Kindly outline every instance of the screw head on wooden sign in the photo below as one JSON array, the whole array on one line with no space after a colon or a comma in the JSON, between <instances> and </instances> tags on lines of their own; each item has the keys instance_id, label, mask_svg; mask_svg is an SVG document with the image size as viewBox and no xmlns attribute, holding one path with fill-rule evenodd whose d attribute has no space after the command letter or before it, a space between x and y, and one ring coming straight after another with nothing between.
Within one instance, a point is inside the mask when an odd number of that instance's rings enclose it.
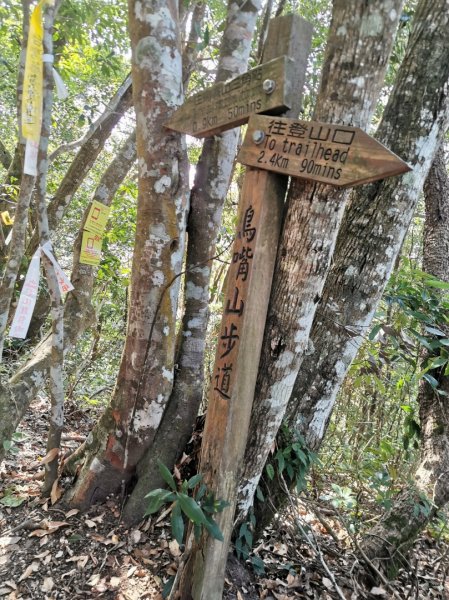
<instances>
[{"instance_id":1,"label":"screw head on wooden sign","mask_svg":"<svg viewBox=\"0 0 449 600\"><path fill-rule=\"evenodd\" d=\"M187 99L184 103L172 116L165 126L170 129L198 137L207 137L238 126L247 122L250 115L254 113L262 113L279 114L289 109L291 105L291 83L293 76L294 61L286 56L282 56L259 66L226 82L219 83Z\"/></svg>"},{"instance_id":2,"label":"screw head on wooden sign","mask_svg":"<svg viewBox=\"0 0 449 600\"><path fill-rule=\"evenodd\" d=\"M342 187L359 185L410 171L410 167L397 156L374 139L358 128L335 125L312 121L303 121L272 116L252 115L249 121L246 136L237 158L241 163L262 169Z\"/></svg>"}]
</instances>

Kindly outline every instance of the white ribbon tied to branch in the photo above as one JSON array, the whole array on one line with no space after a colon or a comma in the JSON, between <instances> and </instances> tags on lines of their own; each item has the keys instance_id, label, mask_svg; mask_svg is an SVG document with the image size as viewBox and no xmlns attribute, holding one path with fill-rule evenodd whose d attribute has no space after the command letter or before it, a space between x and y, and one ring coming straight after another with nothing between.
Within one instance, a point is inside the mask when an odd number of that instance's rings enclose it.
<instances>
[{"instance_id":1,"label":"white ribbon tied to branch","mask_svg":"<svg viewBox=\"0 0 449 600\"><path fill-rule=\"evenodd\" d=\"M51 242L47 242L37 249L32 258L26 275L24 283L11 327L9 337L24 339L26 337L36 302L38 291L40 275L40 261L43 252L53 265L61 294L66 293L74 289L70 281L58 263L52 252Z\"/></svg>"}]
</instances>

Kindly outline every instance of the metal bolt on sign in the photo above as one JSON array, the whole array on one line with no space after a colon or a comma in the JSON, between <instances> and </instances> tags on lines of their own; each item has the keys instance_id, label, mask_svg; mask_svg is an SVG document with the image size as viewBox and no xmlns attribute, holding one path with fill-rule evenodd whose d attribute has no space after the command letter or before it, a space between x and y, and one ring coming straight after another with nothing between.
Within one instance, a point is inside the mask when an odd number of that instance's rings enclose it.
<instances>
[{"instance_id":1,"label":"metal bolt on sign","mask_svg":"<svg viewBox=\"0 0 449 600\"><path fill-rule=\"evenodd\" d=\"M255 144L259 144L262 143L265 138L265 134L263 131L259 130L255 130L253 133L252 137Z\"/></svg>"},{"instance_id":2,"label":"metal bolt on sign","mask_svg":"<svg viewBox=\"0 0 449 600\"><path fill-rule=\"evenodd\" d=\"M274 80L270 79L265 79L262 85L263 90L266 94L270 94L274 91L276 87L276 83Z\"/></svg>"}]
</instances>

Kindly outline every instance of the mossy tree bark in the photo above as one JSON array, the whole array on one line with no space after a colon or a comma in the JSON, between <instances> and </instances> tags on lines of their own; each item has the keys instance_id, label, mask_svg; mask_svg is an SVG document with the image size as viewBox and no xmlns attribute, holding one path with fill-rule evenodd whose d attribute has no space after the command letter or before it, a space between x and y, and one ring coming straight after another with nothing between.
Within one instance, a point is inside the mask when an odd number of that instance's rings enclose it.
<instances>
[{"instance_id":1,"label":"mossy tree bark","mask_svg":"<svg viewBox=\"0 0 449 600\"><path fill-rule=\"evenodd\" d=\"M164 485L157 464L157 458L171 468L191 435L202 397L205 342L209 313L209 285L215 246L221 223L222 210L232 174L239 133L237 128L205 140L197 168L190 198L190 208L187 225L188 238L185 271L184 300L185 308L182 323L180 348L177 353L173 389L155 437L137 466L138 479L124 512L124 519L129 522L136 522L141 518L145 510L144 496L151 490ZM240 4L234 0L228 2L228 17L223 35L216 81L224 81L246 71L253 33L261 1Z\"/></svg>"},{"instance_id":2,"label":"mossy tree bark","mask_svg":"<svg viewBox=\"0 0 449 600\"><path fill-rule=\"evenodd\" d=\"M313 318L331 261L337 233L350 192L335 187L293 178L289 191L282 235L278 253L251 420L238 507L238 521L242 520L251 506L262 471L285 412L307 345ZM314 113L315 120L367 129L380 92L402 5L402 0L387 4L382 0L365 3L337 0L334 5L322 74L321 87Z\"/></svg>"},{"instance_id":3,"label":"mossy tree bark","mask_svg":"<svg viewBox=\"0 0 449 600\"><path fill-rule=\"evenodd\" d=\"M415 14L412 31L405 56L377 133L376 138L410 164L414 169L404 176L375 183L354 190L340 228L332 263L312 326L308 351L304 357L290 397L284 421L291 428L298 429L304 436L308 448L317 451L325 434L340 385L363 340L394 264L433 158L447 124L447 84L449 73L449 40L446 33L448 19L447 0L420 1ZM274 480L269 487L275 507L271 511L267 503L256 508L261 522L269 522L285 496Z\"/></svg>"},{"instance_id":4,"label":"mossy tree bark","mask_svg":"<svg viewBox=\"0 0 449 600\"><path fill-rule=\"evenodd\" d=\"M116 386L110 405L90 435L86 445L86 459L72 494L72 504L85 507L119 489L128 482L141 458L154 439L173 385L175 326L179 283L184 249L187 191L186 151L180 135L167 130L163 125L183 100L181 85L182 73L177 2L147 1L143 3L129 0L129 17L132 52L133 95L137 122L137 152L139 171L139 187L136 237L133 261L127 334Z\"/></svg>"}]
</instances>

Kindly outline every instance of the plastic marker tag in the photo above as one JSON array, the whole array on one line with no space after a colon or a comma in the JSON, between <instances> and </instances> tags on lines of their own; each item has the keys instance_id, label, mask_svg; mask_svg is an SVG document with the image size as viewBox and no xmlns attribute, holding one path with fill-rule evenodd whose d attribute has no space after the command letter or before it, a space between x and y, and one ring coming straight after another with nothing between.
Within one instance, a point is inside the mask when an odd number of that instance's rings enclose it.
<instances>
[{"instance_id":1,"label":"plastic marker tag","mask_svg":"<svg viewBox=\"0 0 449 600\"><path fill-rule=\"evenodd\" d=\"M38 150L39 144L37 142L27 139L25 148L24 167L24 173L33 176L37 176L37 164Z\"/></svg>"},{"instance_id":2,"label":"plastic marker tag","mask_svg":"<svg viewBox=\"0 0 449 600\"><path fill-rule=\"evenodd\" d=\"M58 281L58 284L61 294L75 289L57 262L51 251L51 243L47 242L43 247L39 247L34 254L31 260L26 276L9 334L9 337L24 339L27 334L34 309L36 303L40 276L40 264L41 254L44 253L52 263L54 267Z\"/></svg>"},{"instance_id":3,"label":"plastic marker tag","mask_svg":"<svg viewBox=\"0 0 449 600\"><path fill-rule=\"evenodd\" d=\"M64 100L68 97L69 93L65 83L64 82L62 78L55 68L53 68L53 76L57 94L59 98L59 99Z\"/></svg>"},{"instance_id":4,"label":"plastic marker tag","mask_svg":"<svg viewBox=\"0 0 449 600\"><path fill-rule=\"evenodd\" d=\"M4 224L4 225L9 226L14 224L14 218L11 218L9 211L4 211L0 213L0 215L1 219Z\"/></svg>"},{"instance_id":5,"label":"plastic marker tag","mask_svg":"<svg viewBox=\"0 0 449 600\"><path fill-rule=\"evenodd\" d=\"M102 240L101 236L92 232L84 230L83 235L80 256L79 262L83 264L94 265L99 265L101 258Z\"/></svg>"},{"instance_id":6,"label":"plastic marker tag","mask_svg":"<svg viewBox=\"0 0 449 600\"><path fill-rule=\"evenodd\" d=\"M43 73L42 63L43 43L42 7L45 1L40 1L34 9L31 15L29 32L26 53L22 102L22 133L25 138L30 141L39 142L42 118Z\"/></svg>"},{"instance_id":7,"label":"plastic marker tag","mask_svg":"<svg viewBox=\"0 0 449 600\"><path fill-rule=\"evenodd\" d=\"M107 223L110 211L110 207L103 204L95 200L92 203L84 228L86 230L98 234L102 236Z\"/></svg>"}]
</instances>

